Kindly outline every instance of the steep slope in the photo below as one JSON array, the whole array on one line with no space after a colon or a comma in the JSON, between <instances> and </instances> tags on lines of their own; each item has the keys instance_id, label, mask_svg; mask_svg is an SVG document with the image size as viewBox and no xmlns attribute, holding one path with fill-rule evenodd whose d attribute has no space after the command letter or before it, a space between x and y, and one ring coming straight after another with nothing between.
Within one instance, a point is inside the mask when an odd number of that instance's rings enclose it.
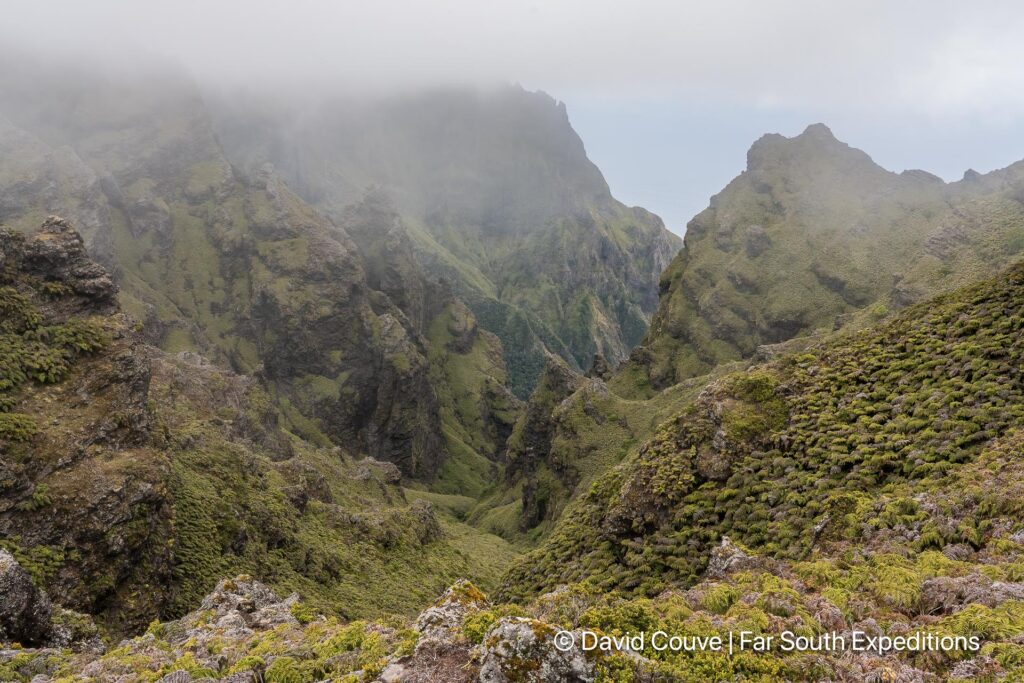
<instances>
[{"instance_id":1,"label":"steep slope","mask_svg":"<svg viewBox=\"0 0 1024 683\"><path fill-rule=\"evenodd\" d=\"M282 589L298 589L322 609L352 618L418 610L457 576L475 575L487 585L512 554L505 543L434 513L429 504L408 500L398 484L402 476L395 465L312 444L287 431L276 406L254 378L232 374L187 351L169 355L142 343L136 323L117 308L114 285L104 270L85 256L81 239L64 220L52 219L31 239L6 230L0 233L0 540L59 604L97 616L115 633L139 628L157 615L179 615L209 591L220 577L246 571Z\"/></svg>"},{"instance_id":2,"label":"steep slope","mask_svg":"<svg viewBox=\"0 0 1024 683\"><path fill-rule=\"evenodd\" d=\"M766 134L748 152L747 169L711 200L711 205L688 224L684 248L661 277L661 301L646 338L618 385L642 392L701 374L722 362L751 357L760 345L772 344L850 323L864 324L934 294L970 282L1008 264L1024 247L1024 164L981 176L970 171L961 182L948 184L920 170L894 174L876 165L867 155L836 140L825 126L818 123L792 139Z\"/></svg>"},{"instance_id":3,"label":"steep slope","mask_svg":"<svg viewBox=\"0 0 1024 683\"><path fill-rule=\"evenodd\" d=\"M247 168L269 161L300 195L335 218L372 186L389 194L407 222L420 260L430 271L450 281L484 326L502 340L516 393L525 398L543 369L546 351L560 355L573 369L587 369L595 352L617 362L641 339L656 302L657 278L679 247L678 238L666 231L657 217L614 201L599 170L587 159L582 143L570 126L564 106L542 93L530 93L514 87L488 91L449 89L393 98L333 100L292 107L241 97L218 103L217 131L232 159Z\"/></svg>"},{"instance_id":4,"label":"steep slope","mask_svg":"<svg viewBox=\"0 0 1024 683\"><path fill-rule=\"evenodd\" d=\"M995 279L910 308L888 324L829 341L715 382L623 464L604 476L565 514L551 539L510 573L505 583L507 594L530 594L587 578L606 589L621 588L653 595L668 586L691 584L704 569L710 549L725 535L771 556L793 560L841 557L844 551L904 555L949 547L957 559L979 564L978 571L1019 561L1020 546L1009 538L1020 530L1013 449L1024 421L1024 383L1021 378L1024 307L1024 266L1017 265Z\"/></svg>"},{"instance_id":5,"label":"steep slope","mask_svg":"<svg viewBox=\"0 0 1024 683\"><path fill-rule=\"evenodd\" d=\"M0 181L0 221L28 230L36 216L58 208L86 227L86 237L122 285L122 302L145 323L146 338L170 351L194 350L233 370L261 376L291 427L311 439L329 439L399 465L405 474L428 481L438 477L448 456L455 452L454 468L472 468L469 486L481 487L501 452L500 438L463 435L462 442L477 441L470 453L451 434L476 428L472 425L452 426L451 407L438 404L437 392L451 397L453 389L442 385L451 373L432 368L429 337L435 317L446 317L457 303L449 290L426 275L412 256L404 224L378 199L363 197L331 223L293 194L268 168L241 175L228 163L212 131L206 107L191 82L177 74L157 74L145 81L43 71L30 78L8 77L0 93L5 119L0 138L14 162ZM485 366L469 357L474 353L501 354L499 341L479 336L479 340L445 356L446 362L489 374L471 379L474 385L494 384L493 390L472 393L479 409L494 417L517 407L503 389L508 377L502 361ZM500 432L502 426L487 424L480 428Z\"/></svg>"},{"instance_id":6,"label":"steep slope","mask_svg":"<svg viewBox=\"0 0 1024 683\"><path fill-rule=\"evenodd\" d=\"M405 225L389 198L380 191L371 191L345 210L338 223L358 245L370 287L383 293L400 308L424 343L430 383L437 396L442 435L448 453L431 485L434 490L474 497L498 479L499 464L504 458L505 442L522 406L510 390L501 342L491 333L481 329L471 311L452 293L448 284L427 274L415 258L413 245Z\"/></svg>"},{"instance_id":7,"label":"steep slope","mask_svg":"<svg viewBox=\"0 0 1024 683\"><path fill-rule=\"evenodd\" d=\"M483 500L471 514L470 520L482 528L513 541L525 537L535 541L553 529L571 501L588 490L593 481L626 458L654 433L659 425L687 405L707 383L726 371L723 367L707 376L679 383L648 398L628 398L619 394L600 377L576 375L559 361L551 361L515 425L508 442L505 484Z\"/></svg>"}]
</instances>

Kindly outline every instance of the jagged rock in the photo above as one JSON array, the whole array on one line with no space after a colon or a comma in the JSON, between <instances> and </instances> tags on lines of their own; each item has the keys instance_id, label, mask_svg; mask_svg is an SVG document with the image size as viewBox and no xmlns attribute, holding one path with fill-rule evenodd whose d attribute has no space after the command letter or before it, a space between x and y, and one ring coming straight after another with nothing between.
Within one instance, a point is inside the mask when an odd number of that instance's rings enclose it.
<instances>
[{"instance_id":1,"label":"jagged rock","mask_svg":"<svg viewBox=\"0 0 1024 683\"><path fill-rule=\"evenodd\" d=\"M435 640L443 642L449 642L461 637L461 627L467 616L487 606L486 597L469 581L463 579L450 586L434 605L421 613L414 626L421 635L420 645L426 640Z\"/></svg>"},{"instance_id":2,"label":"jagged rock","mask_svg":"<svg viewBox=\"0 0 1024 683\"><path fill-rule=\"evenodd\" d=\"M483 683L509 683L513 681L528 683L587 683L594 680L594 665L577 645L564 652L556 648L553 640L556 630L546 623L523 617L505 617L492 627L485 636L481 648L481 664L479 680Z\"/></svg>"},{"instance_id":3,"label":"jagged rock","mask_svg":"<svg viewBox=\"0 0 1024 683\"><path fill-rule=\"evenodd\" d=\"M48 596L34 585L28 574L8 551L0 549L0 641L10 642L33 646L44 644L51 637L53 630L51 621L52 607Z\"/></svg>"},{"instance_id":4,"label":"jagged rock","mask_svg":"<svg viewBox=\"0 0 1024 683\"><path fill-rule=\"evenodd\" d=\"M601 379L607 381L614 375L614 368L607 360L603 354L599 353L595 353L589 370L586 377Z\"/></svg>"},{"instance_id":5,"label":"jagged rock","mask_svg":"<svg viewBox=\"0 0 1024 683\"><path fill-rule=\"evenodd\" d=\"M104 647L99 629L90 615L85 614L57 607L53 610L52 621L53 627L50 642L54 647L69 648L77 652L90 652L96 654L103 652Z\"/></svg>"},{"instance_id":6,"label":"jagged rock","mask_svg":"<svg viewBox=\"0 0 1024 683\"><path fill-rule=\"evenodd\" d=\"M418 522L417 529L418 537L421 543L428 543L443 538L445 534L443 529L435 514L433 505L429 501L421 500L415 500L410 506L409 510L412 517Z\"/></svg>"},{"instance_id":7,"label":"jagged rock","mask_svg":"<svg viewBox=\"0 0 1024 683\"><path fill-rule=\"evenodd\" d=\"M560 358L549 356L544 372L527 405L525 413L516 425L509 442L508 458L511 463L505 474L510 482L517 475L523 475L523 511L520 526L525 530L535 526L546 517L548 500L539 491L535 477L536 471L548 458L555 429L555 407L581 387L586 380L567 366Z\"/></svg>"},{"instance_id":8,"label":"jagged rock","mask_svg":"<svg viewBox=\"0 0 1024 683\"><path fill-rule=\"evenodd\" d=\"M117 288L104 268L89 258L86 252L83 239L67 220L51 215L44 222L39 232L25 243L23 270L46 281L57 282L68 287L76 294L88 301L90 306L98 310L116 305Z\"/></svg>"},{"instance_id":9,"label":"jagged rock","mask_svg":"<svg viewBox=\"0 0 1024 683\"><path fill-rule=\"evenodd\" d=\"M396 484L400 482L402 477L402 473L398 466L390 462L378 460L368 456L361 461L356 471L355 476L357 480L366 481L378 476L384 483Z\"/></svg>"},{"instance_id":10,"label":"jagged rock","mask_svg":"<svg viewBox=\"0 0 1024 683\"><path fill-rule=\"evenodd\" d=\"M216 587L202 602L200 610L211 610L215 613L212 618L216 626L231 629L240 629L263 630L279 625L298 625L297 619L291 614L291 608L298 600L298 594L293 594L282 600L268 587L246 575L242 575L232 579L222 580Z\"/></svg>"},{"instance_id":11,"label":"jagged rock","mask_svg":"<svg viewBox=\"0 0 1024 683\"><path fill-rule=\"evenodd\" d=\"M381 683L401 683L406 672L406 667L399 663L395 662L388 665L379 675L377 680Z\"/></svg>"}]
</instances>

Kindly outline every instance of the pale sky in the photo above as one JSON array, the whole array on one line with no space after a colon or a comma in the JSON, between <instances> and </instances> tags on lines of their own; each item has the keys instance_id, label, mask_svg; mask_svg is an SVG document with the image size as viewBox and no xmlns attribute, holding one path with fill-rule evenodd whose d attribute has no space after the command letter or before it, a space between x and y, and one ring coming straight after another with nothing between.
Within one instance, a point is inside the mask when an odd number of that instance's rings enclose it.
<instances>
[{"instance_id":1,"label":"pale sky","mask_svg":"<svg viewBox=\"0 0 1024 683\"><path fill-rule=\"evenodd\" d=\"M16 0L3 3L0 42L55 52L69 52L125 66L136 64L139 50L177 61L201 80L272 88L279 84L390 90L439 84L517 82L530 89L541 89L566 102L571 120L619 199L656 211L675 232L744 166L744 155L751 142L765 132L798 133L809 123L823 121L843 140L864 150L889 169L922 168L954 180L969 166L984 172L1024 158L1024 3L1005 1L756 0L670 1L547 0L319 1L113 0L28 2Z\"/></svg>"}]
</instances>

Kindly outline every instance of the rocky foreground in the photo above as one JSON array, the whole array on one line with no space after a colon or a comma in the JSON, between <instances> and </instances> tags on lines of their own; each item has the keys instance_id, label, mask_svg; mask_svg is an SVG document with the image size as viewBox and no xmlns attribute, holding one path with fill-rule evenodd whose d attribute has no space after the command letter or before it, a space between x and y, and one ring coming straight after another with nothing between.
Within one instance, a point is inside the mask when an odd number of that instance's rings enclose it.
<instances>
[{"instance_id":1,"label":"rocky foreground","mask_svg":"<svg viewBox=\"0 0 1024 683\"><path fill-rule=\"evenodd\" d=\"M825 680L858 681L1018 680L1023 647L1019 637L1024 583L996 582L981 575L925 581L920 597L935 614L951 615L956 624L938 617L909 623L864 617L857 619L784 565L752 555L726 539L714 552L704 581L686 592L668 592L653 601L601 594L586 585L563 587L525 606L492 604L472 583L460 580L412 622L399 618L348 622L315 613L296 593L282 599L265 585L246 575L221 581L196 610L175 621L153 622L143 635L106 644L89 617L55 607L8 552L0 552L0 680L23 683L89 682L234 683L375 682L537 682L758 680L763 681ZM767 637L789 631L809 638L826 633L849 638L855 630L873 637L907 635L914 632L978 634L984 646L973 652L779 652L660 652L649 645L637 652L624 645L611 652L581 650L583 631L610 636L659 631L687 638L704 638L744 630ZM564 628L572 632L576 644L559 650L555 635Z\"/></svg>"},{"instance_id":2,"label":"rocky foreground","mask_svg":"<svg viewBox=\"0 0 1024 683\"><path fill-rule=\"evenodd\" d=\"M104 645L90 617L56 608L7 551L0 551L0 641L0 680L39 683L65 681L189 683L203 681L294 683L305 681L485 681L491 683L516 680L559 681L589 681L595 678L595 663L576 648L562 653L552 645L555 626L524 616L500 616L470 582L459 581L410 625L398 621L345 623L313 613L295 594L282 599L266 586L245 575L220 582L197 609L175 622L153 622L144 634L115 644Z\"/></svg>"}]
</instances>

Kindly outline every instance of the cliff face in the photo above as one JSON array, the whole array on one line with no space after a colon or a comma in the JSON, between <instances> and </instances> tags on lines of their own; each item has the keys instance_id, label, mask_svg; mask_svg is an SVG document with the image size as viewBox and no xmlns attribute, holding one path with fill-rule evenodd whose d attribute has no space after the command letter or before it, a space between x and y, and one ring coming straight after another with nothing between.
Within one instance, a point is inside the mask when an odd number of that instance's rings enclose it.
<instances>
[{"instance_id":1,"label":"cliff face","mask_svg":"<svg viewBox=\"0 0 1024 683\"><path fill-rule=\"evenodd\" d=\"M418 260L432 273L447 279L485 327L502 339L515 391L525 399L543 370L546 352L557 353L574 369L586 368L595 352L617 362L641 339L656 302L657 278L679 247L678 238L666 231L657 217L615 201L570 124L564 107L542 93L507 88L485 92L452 89L384 99L331 101L293 110L258 101L219 102L215 107L218 133L232 159L245 168L269 161L301 196L336 219L371 186L387 194L407 222Z\"/></svg>"},{"instance_id":2,"label":"cliff face","mask_svg":"<svg viewBox=\"0 0 1024 683\"><path fill-rule=\"evenodd\" d=\"M139 629L158 615L181 615L224 575L248 572L271 578L275 584L301 590L325 609L352 617L409 610L431 599L438 587L468 573L488 582L512 552L499 541L436 514L428 503L406 500L397 466L305 440L288 431L289 419L256 378L231 373L190 350L168 354L144 343L137 323L118 307L115 286L105 270L87 257L81 237L62 219L50 219L31 237L0 230L0 498L0 547L10 552L57 604L97 616L113 634ZM472 558L462 551L468 542L487 549L488 559Z\"/></svg>"},{"instance_id":3,"label":"cliff face","mask_svg":"<svg viewBox=\"0 0 1024 683\"><path fill-rule=\"evenodd\" d=\"M226 160L209 124L204 102L186 80L166 75L150 84L107 82L86 76L79 82L4 83L4 106L10 117L0 132L15 167L0 186L0 219L24 231L41 211L66 208L122 284L122 302L145 326L147 339L170 351L198 351L232 369L265 376L291 427L311 438L328 438L398 464L412 477L434 478L446 456L436 392L428 376L425 327L452 297L409 269L388 274L376 263L371 264L342 227L331 223L299 199L267 168L239 175ZM52 108L56 92L70 103L63 109Z\"/></svg>"},{"instance_id":4,"label":"cliff face","mask_svg":"<svg viewBox=\"0 0 1024 683\"><path fill-rule=\"evenodd\" d=\"M938 292L962 285L1008 264L1023 249L1024 169L1019 165L981 177L975 174L951 185L919 170L893 174L874 164L867 155L836 140L825 126L816 124L792 139L767 134L749 150L747 169L712 200L711 205L689 223L684 248L661 277L659 306L647 335L630 366L641 371L624 383L659 388L703 373L717 364L753 356L758 347L852 323L861 326Z\"/></svg>"},{"instance_id":5,"label":"cliff face","mask_svg":"<svg viewBox=\"0 0 1024 683\"><path fill-rule=\"evenodd\" d=\"M297 121L253 107L244 118L221 103L211 106L180 73L157 73L147 82L43 71L28 79L11 73L1 81L0 140L11 162L0 180L0 221L26 232L50 211L62 211L81 227L86 242L121 285L121 302L143 323L147 340L170 352L198 351L227 368L264 377L290 428L312 439L326 438L396 464L418 479L460 481L477 491L491 476L519 407L516 397L529 395L550 352L561 356L571 368L586 367L596 352L618 361L641 339L656 301L656 279L678 244L653 215L616 203L568 123L564 108L546 96L510 89L484 94L457 90L367 103L330 102ZM461 346L430 347L454 315L479 332Z\"/></svg>"},{"instance_id":6,"label":"cliff face","mask_svg":"<svg viewBox=\"0 0 1024 683\"><path fill-rule=\"evenodd\" d=\"M115 287L103 269L86 258L81 237L64 221L50 218L31 240L7 231L0 232L0 296L4 313L0 327L0 482L0 532L5 546L21 554L38 577L44 577L61 603L91 611L101 611L113 601L152 603L145 595L147 585L170 580L171 552L165 544L170 532L171 495L167 484L168 460L153 445L154 424L147 405L152 373L143 346L132 332L130 321L118 311Z\"/></svg>"}]
</instances>

